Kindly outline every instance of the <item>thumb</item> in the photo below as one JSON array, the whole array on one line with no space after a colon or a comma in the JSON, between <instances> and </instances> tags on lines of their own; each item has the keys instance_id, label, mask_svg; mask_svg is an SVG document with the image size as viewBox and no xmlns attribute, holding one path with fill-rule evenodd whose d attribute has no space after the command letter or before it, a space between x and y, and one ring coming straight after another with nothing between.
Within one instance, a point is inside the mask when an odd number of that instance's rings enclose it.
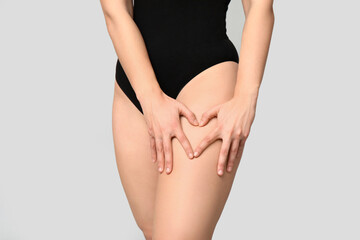
<instances>
[{"instance_id":1,"label":"thumb","mask_svg":"<svg viewBox=\"0 0 360 240\"><path fill-rule=\"evenodd\" d=\"M199 126L201 127L205 125L213 118L217 116L219 109L221 105L217 105L213 107L208 110L202 114L202 115Z\"/></svg>"},{"instance_id":2,"label":"thumb","mask_svg":"<svg viewBox=\"0 0 360 240\"><path fill-rule=\"evenodd\" d=\"M199 125L199 122L198 122L196 117L194 113L183 104L184 103L179 102L179 111L180 115L181 115L185 116L192 125L197 126Z\"/></svg>"}]
</instances>

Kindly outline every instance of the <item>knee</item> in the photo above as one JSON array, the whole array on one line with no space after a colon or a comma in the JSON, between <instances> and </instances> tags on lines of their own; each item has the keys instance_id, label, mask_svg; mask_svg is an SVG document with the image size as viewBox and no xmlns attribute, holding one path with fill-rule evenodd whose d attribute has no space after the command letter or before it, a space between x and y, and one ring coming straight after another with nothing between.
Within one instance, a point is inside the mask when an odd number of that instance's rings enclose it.
<instances>
[{"instance_id":1,"label":"knee","mask_svg":"<svg viewBox=\"0 0 360 240\"><path fill-rule=\"evenodd\" d=\"M153 240L169 240L167 239L176 240L200 240L198 239L207 240L211 240L212 238L212 231L188 226L189 227L178 227L164 226L160 229L156 229L153 234Z\"/></svg>"},{"instance_id":2,"label":"knee","mask_svg":"<svg viewBox=\"0 0 360 240\"><path fill-rule=\"evenodd\" d=\"M152 233L150 232L143 232L144 236L146 240L152 240Z\"/></svg>"},{"instance_id":3,"label":"knee","mask_svg":"<svg viewBox=\"0 0 360 240\"><path fill-rule=\"evenodd\" d=\"M152 227L150 226L140 225L139 227L143 233L144 236L146 240L152 240Z\"/></svg>"}]
</instances>

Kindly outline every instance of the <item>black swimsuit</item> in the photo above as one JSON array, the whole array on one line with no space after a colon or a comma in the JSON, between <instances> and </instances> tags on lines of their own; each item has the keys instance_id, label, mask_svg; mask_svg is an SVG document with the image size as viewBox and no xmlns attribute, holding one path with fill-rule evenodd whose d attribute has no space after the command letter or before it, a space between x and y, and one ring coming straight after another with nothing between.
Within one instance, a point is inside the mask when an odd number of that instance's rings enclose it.
<instances>
[{"instance_id":1,"label":"black swimsuit","mask_svg":"<svg viewBox=\"0 0 360 240\"><path fill-rule=\"evenodd\" d=\"M236 49L226 34L226 14L230 0L134 0L133 14L133 18L143 36L150 60L159 84L163 92L169 96L175 99L184 86L197 75L208 68L216 64L226 61L230 61L239 62L239 57ZM120 87L142 114L143 112L141 106L131 85L118 59L117 58L116 69L116 81Z\"/></svg>"}]
</instances>

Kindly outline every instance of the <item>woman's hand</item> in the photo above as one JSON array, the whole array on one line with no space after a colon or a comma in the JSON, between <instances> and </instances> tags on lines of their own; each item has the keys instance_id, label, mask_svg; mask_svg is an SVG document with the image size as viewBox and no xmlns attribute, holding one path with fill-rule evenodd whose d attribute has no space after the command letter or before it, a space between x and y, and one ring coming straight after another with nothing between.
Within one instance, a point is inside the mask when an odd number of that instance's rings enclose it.
<instances>
[{"instance_id":1,"label":"woman's hand","mask_svg":"<svg viewBox=\"0 0 360 240\"><path fill-rule=\"evenodd\" d=\"M193 158L193 150L189 141L184 133L180 123L180 115L184 116L193 126L198 126L198 122L194 113L187 108L184 104L168 96L163 92L160 93L147 98L146 102L142 104L144 115L148 128L148 132L150 136L151 157L153 162L158 161L158 169L161 174L165 167L168 174L171 172L173 163L172 146L172 138L176 137L184 149L190 159Z\"/></svg>"},{"instance_id":2,"label":"woman's hand","mask_svg":"<svg viewBox=\"0 0 360 240\"><path fill-rule=\"evenodd\" d=\"M242 149L249 134L251 126L255 117L257 94L243 93L243 94L234 96L232 99L222 104L217 105L202 114L202 117L199 126L201 127L207 124L211 118L217 117L217 125L199 144L195 149L194 157L198 157L204 150L206 148L217 139L222 139L222 145L218 162L217 171L220 177L223 173L227 161L227 171L231 172L235 160L242 151ZM230 155L228 159L229 149L230 151Z\"/></svg>"}]
</instances>

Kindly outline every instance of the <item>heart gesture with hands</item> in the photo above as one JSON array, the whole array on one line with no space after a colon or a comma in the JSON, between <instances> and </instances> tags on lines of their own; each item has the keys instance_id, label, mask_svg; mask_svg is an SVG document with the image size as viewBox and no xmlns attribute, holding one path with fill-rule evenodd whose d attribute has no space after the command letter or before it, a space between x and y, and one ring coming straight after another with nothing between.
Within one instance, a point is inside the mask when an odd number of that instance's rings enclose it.
<instances>
[{"instance_id":1,"label":"heart gesture with hands","mask_svg":"<svg viewBox=\"0 0 360 240\"><path fill-rule=\"evenodd\" d=\"M172 158L171 139L174 137L178 138L182 146L190 159L193 159L200 156L203 151L212 143L219 139L223 139L217 166L217 171L218 175L223 176L225 166L228 172L232 170L235 160L242 152L252 124L255 116L257 98L257 94L246 94L236 95L226 102L215 106L202 114L200 123L198 123L195 114L183 104L161 92L161 95L151 97L152 100L143 105L144 113L150 137L150 141L151 153L153 161L158 163L158 169L160 173L165 169L168 174L172 171ZM192 125L202 127L206 125L212 118L217 117L217 122L216 126L198 145L193 153L190 143L183 131L179 119L180 114L185 116Z\"/></svg>"}]
</instances>

